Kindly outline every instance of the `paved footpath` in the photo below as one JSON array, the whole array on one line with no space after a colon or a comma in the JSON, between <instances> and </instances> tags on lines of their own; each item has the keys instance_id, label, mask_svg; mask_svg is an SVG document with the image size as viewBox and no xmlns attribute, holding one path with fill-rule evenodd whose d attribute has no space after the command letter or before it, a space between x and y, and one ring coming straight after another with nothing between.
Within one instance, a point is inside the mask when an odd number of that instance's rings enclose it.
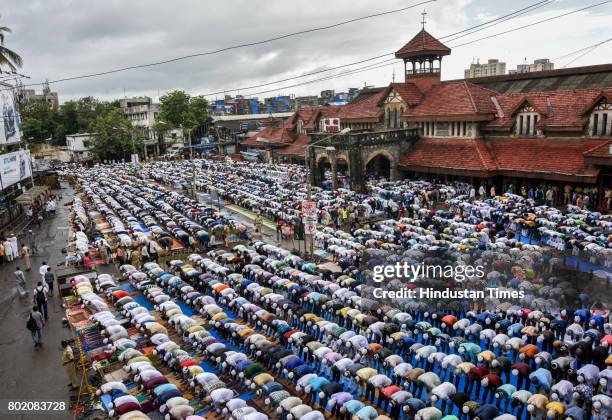
<instances>
[{"instance_id":1,"label":"paved footpath","mask_svg":"<svg viewBox=\"0 0 612 420\"><path fill-rule=\"evenodd\" d=\"M57 214L44 220L40 228L33 230L39 253L31 257L32 270L25 273L30 297L21 299L17 293L13 274L18 264L23 270L23 259L0 266L0 364L0 419L64 419L73 417L67 413L47 413L43 415L21 414L7 415L6 407L7 401L23 400L38 401L63 401L68 403L70 395L67 385L68 379L61 363L61 340L71 337L70 329L62 327L63 310L56 291L48 301L49 319L42 332L43 345L41 349L34 348L30 333L25 327L28 314L33 305L32 291L40 279L39 268L44 260L54 269L65 260L61 251L67 244L67 220L70 207L63 205L73 199L73 190L64 183L63 197L57 208Z\"/></svg>"}]
</instances>

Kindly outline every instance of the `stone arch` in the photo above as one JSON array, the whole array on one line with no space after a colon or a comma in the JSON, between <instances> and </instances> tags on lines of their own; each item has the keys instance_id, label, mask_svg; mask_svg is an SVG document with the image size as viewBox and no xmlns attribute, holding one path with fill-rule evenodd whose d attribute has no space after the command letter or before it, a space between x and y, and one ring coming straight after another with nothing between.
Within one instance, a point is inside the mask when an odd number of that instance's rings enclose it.
<instances>
[{"instance_id":1,"label":"stone arch","mask_svg":"<svg viewBox=\"0 0 612 420\"><path fill-rule=\"evenodd\" d=\"M396 162L396 156L393 155L389 150L383 149L378 149L368 153L367 157L365 160L365 165L367 166L371 161L373 159L380 155L383 155L392 165L397 163Z\"/></svg>"},{"instance_id":2,"label":"stone arch","mask_svg":"<svg viewBox=\"0 0 612 420\"><path fill-rule=\"evenodd\" d=\"M331 161L326 153L317 153L315 160L315 164L313 169L312 167L313 173L313 177L314 185L319 186L322 184L325 179L325 173L326 169L331 169Z\"/></svg>"},{"instance_id":3,"label":"stone arch","mask_svg":"<svg viewBox=\"0 0 612 420\"><path fill-rule=\"evenodd\" d=\"M368 154L364 167L366 175L382 176L390 180L396 178L397 164L396 158L387 150L377 150Z\"/></svg>"}]
</instances>

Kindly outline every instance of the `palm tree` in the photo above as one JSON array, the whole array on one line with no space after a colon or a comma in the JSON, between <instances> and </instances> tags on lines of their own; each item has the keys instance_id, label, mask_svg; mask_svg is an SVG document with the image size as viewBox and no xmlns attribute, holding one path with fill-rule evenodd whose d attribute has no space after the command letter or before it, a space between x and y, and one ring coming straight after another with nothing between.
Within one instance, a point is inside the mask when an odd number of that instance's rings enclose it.
<instances>
[{"instance_id":1,"label":"palm tree","mask_svg":"<svg viewBox=\"0 0 612 420\"><path fill-rule=\"evenodd\" d=\"M0 67L5 65L11 69L11 71L16 71L17 67L22 67L22 59L19 54L4 46L5 33L10 33L11 29L4 26L0 26Z\"/></svg>"}]
</instances>

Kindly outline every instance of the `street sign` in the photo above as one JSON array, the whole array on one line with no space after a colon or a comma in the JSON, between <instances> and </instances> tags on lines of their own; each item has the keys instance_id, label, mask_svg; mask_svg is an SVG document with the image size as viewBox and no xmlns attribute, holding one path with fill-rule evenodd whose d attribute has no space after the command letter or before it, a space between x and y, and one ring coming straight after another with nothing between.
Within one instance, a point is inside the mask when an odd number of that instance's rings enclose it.
<instances>
[{"instance_id":1,"label":"street sign","mask_svg":"<svg viewBox=\"0 0 612 420\"><path fill-rule=\"evenodd\" d=\"M312 223L314 221L308 220L304 222L304 230L305 234L312 235L314 235L315 234L317 230L317 226L316 222Z\"/></svg>"},{"instance_id":2,"label":"street sign","mask_svg":"<svg viewBox=\"0 0 612 420\"><path fill-rule=\"evenodd\" d=\"M305 219L313 220L313 218L316 222L317 216L317 210L316 203L313 201L305 201L303 202L302 203L302 212Z\"/></svg>"}]
</instances>

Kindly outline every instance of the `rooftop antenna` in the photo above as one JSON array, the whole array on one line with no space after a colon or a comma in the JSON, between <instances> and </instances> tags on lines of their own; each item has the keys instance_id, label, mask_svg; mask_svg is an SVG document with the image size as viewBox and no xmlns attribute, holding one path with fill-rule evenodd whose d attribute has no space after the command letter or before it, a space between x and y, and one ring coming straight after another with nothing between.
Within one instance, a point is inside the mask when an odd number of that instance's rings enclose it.
<instances>
[{"instance_id":1,"label":"rooftop antenna","mask_svg":"<svg viewBox=\"0 0 612 420\"><path fill-rule=\"evenodd\" d=\"M426 17L427 13L425 8L422 13L422 28L424 31L426 22Z\"/></svg>"}]
</instances>

